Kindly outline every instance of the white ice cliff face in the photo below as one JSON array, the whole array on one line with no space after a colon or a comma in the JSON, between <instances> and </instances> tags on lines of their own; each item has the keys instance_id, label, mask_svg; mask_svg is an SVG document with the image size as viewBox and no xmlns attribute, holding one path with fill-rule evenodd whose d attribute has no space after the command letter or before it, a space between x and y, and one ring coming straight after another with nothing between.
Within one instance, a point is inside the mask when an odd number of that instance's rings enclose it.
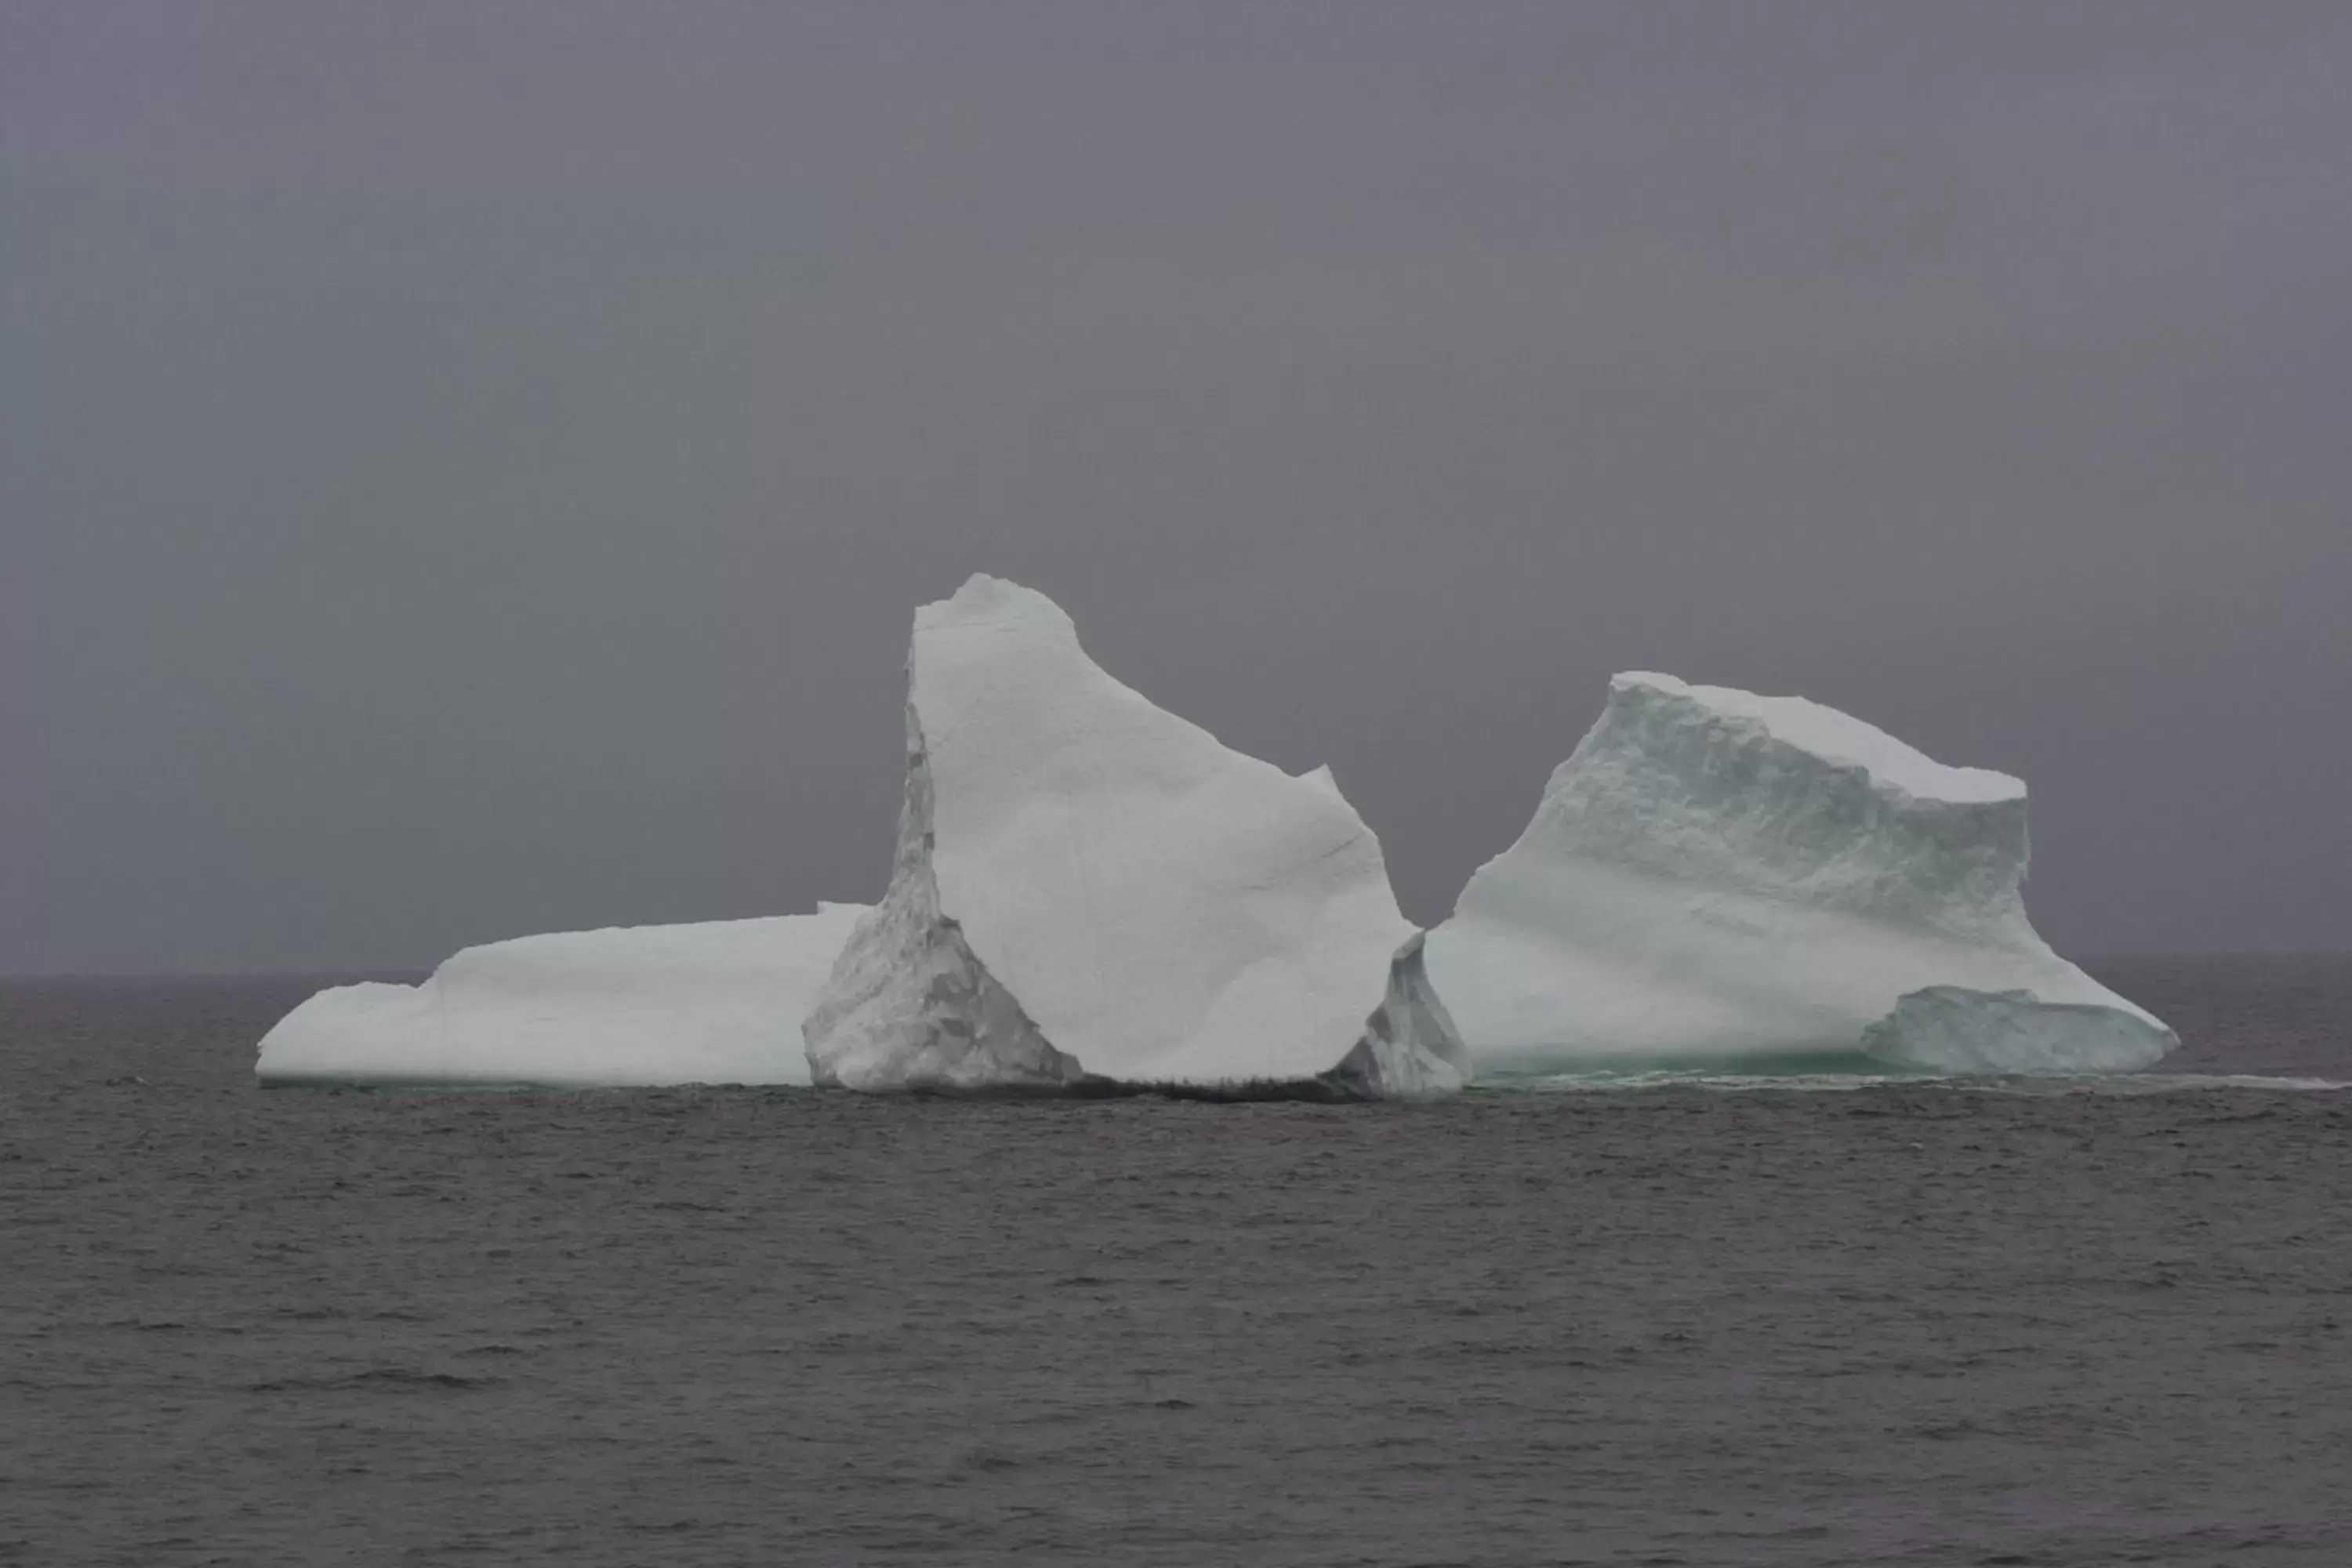
<instances>
[{"instance_id":1,"label":"white ice cliff face","mask_svg":"<svg viewBox=\"0 0 2352 1568\"><path fill-rule=\"evenodd\" d=\"M1427 944L1428 973L1483 1074L1861 1055L1864 1029L1895 1015L1871 1048L1918 1065L1964 1055L1954 1036L1994 1016L1981 1007L1937 1029L1896 1013L1899 998L1937 986L1986 993L2024 992L2045 1007L2031 1029L2003 1029L2002 1071L2140 1068L2175 1041L2168 1028L2057 956L2030 926L2021 892L2029 857L2025 786L2006 774L1942 765L1868 724L1799 698L1767 698L1647 673L1615 677L1603 714L1550 780L1535 816L1515 846L1479 869Z\"/></svg>"},{"instance_id":2,"label":"white ice cliff face","mask_svg":"<svg viewBox=\"0 0 2352 1568\"><path fill-rule=\"evenodd\" d=\"M257 1073L264 1082L448 1085L644 1086L686 1084L806 1085L810 1076L798 1026L865 906L824 903L816 914L536 935L462 950L417 986L365 983L321 991L289 1014L261 1041Z\"/></svg>"},{"instance_id":3,"label":"white ice cliff face","mask_svg":"<svg viewBox=\"0 0 2352 1568\"><path fill-rule=\"evenodd\" d=\"M1323 769L1300 778L1236 752L1109 677L1083 652L1068 617L1043 595L984 575L918 613L908 661L908 773L890 890L851 936L804 1026L814 1081L861 1089L1053 1089L1124 1083L1239 1092L1271 1085L1364 1098L1444 1094L1467 1077L1458 1038L1423 976L1420 935L1397 910L1378 842Z\"/></svg>"}]
</instances>

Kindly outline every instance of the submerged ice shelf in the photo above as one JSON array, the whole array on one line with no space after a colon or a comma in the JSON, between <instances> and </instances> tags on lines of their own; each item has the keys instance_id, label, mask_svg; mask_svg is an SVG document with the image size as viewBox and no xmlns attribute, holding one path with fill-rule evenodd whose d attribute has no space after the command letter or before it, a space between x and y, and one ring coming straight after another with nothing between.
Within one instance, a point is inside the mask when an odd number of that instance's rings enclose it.
<instances>
[{"instance_id":1,"label":"submerged ice shelf","mask_svg":"<svg viewBox=\"0 0 2352 1568\"><path fill-rule=\"evenodd\" d=\"M2075 1002L2043 1002L2027 990L1990 992L1938 984L1904 994L1887 1016L1865 1027L1861 1040L1864 1054L1875 1060L1909 1069L1952 1074L2082 1074L2145 1068L2163 1058L2178 1043L2168 1029L2136 1009Z\"/></svg>"},{"instance_id":2,"label":"submerged ice shelf","mask_svg":"<svg viewBox=\"0 0 2352 1568\"><path fill-rule=\"evenodd\" d=\"M462 950L416 986L372 983L331 988L303 1002L262 1039L257 1072L263 1082L415 1085L521 1084L570 1087L707 1084L806 1085L810 1076L797 1025L865 906L824 903L815 914L536 935Z\"/></svg>"},{"instance_id":3,"label":"submerged ice shelf","mask_svg":"<svg viewBox=\"0 0 2352 1568\"><path fill-rule=\"evenodd\" d=\"M1861 721L1818 704L1637 673L1614 678L1602 715L1553 776L1519 841L1477 871L1428 944L1428 972L1483 1074L1814 1058L1930 1068L1969 1058L2020 1072L2145 1068L2176 1042L2168 1027L2053 953L2027 921L2021 891L2028 855L2025 786L2007 774L1943 765ZM1996 995L1992 1005L1902 1004L1914 993Z\"/></svg>"},{"instance_id":4,"label":"submerged ice shelf","mask_svg":"<svg viewBox=\"0 0 2352 1568\"><path fill-rule=\"evenodd\" d=\"M1419 931L1398 911L1378 841L1323 769L1299 778L1235 752L1111 678L1085 655L1069 618L1042 594L982 575L917 615L908 663L907 773L896 861L888 893L852 934L804 1028L814 1080L860 1089L1068 1089L1103 1082L1232 1090L1285 1084L1360 1099L1441 1094L1459 1087L1467 1074L1459 1042L1423 973Z\"/></svg>"}]
</instances>

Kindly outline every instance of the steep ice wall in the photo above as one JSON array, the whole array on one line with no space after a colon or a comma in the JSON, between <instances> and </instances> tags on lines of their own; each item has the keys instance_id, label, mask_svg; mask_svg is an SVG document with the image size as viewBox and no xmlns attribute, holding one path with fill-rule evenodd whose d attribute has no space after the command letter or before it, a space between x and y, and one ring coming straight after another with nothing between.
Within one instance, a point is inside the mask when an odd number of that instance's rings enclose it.
<instances>
[{"instance_id":1,"label":"steep ice wall","mask_svg":"<svg viewBox=\"0 0 2352 1568\"><path fill-rule=\"evenodd\" d=\"M417 986L364 983L320 992L282 1019L261 1041L257 1073L265 1083L655 1085L691 1083L807 1084L810 1078L798 1025L865 906L824 903L816 914L536 935L463 950Z\"/></svg>"},{"instance_id":2,"label":"steep ice wall","mask_svg":"<svg viewBox=\"0 0 2352 1568\"><path fill-rule=\"evenodd\" d=\"M1603 714L1550 780L1534 818L1515 846L1479 869L1428 945L1428 972L1482 1070L1548 1070L1569 1067L1859 1054L1863 1031L1909 993L1933 986L2032 993L2040 1001L2113 1007L2171 1039L2162 1025L2055 955L2029 924L2021 890L2029 860L2025 786L2006 774L1943 765L1860 721L1799 698L1769 698L1640 672L1614 678Z\"/></svg>"},{"instance_id":3,"label":"steep ice wall","mask_svg":"<svg viewBox=\"0 0 2352 1568\"><path fill-rule=\"evenodd\" d=\"M918 613L908 662L908 767L896 864L888 894L852 935L804 1026L814 1080L858 1089L1057 1087L1100 1081L1225 1089L1305 1084L1364 1097L1444 1093L1465 1076L1458 1041L1422 975L1417 931L1398 912L1378 842L1323 770L1300 778L1234 752L1112 679L1085 655L1067 616L1041 594L984 575Z\"/></svg>"}]
</instances>

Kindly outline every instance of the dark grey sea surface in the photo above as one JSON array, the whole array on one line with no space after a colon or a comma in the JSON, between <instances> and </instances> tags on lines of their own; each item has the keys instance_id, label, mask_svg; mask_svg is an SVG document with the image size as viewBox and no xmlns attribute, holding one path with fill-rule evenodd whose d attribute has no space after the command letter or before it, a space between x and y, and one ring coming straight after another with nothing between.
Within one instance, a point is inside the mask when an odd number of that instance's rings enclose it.
<instances>
[{"instance_id":1,"label":"dark grey sea surface","mask_svg":"<svg viewBox=\"0 0 2352 1568\"><path fill-rule=\"evenodd\" d=\"M2102 976L2176 1022L2188 1044L2159 1077L2064 1092L1976 1085L1482 1094L1432 1107L944 1102L797 1091L449 1094L256 1090L252 1043L319 980L0 983L0 1562L162 1565L205 1563L1846 1564L2352 1564L2352 1092L2309 1086L2352 1079L2352 960L2198 959L2105 964Z\"/></svg>"}]
</instances>

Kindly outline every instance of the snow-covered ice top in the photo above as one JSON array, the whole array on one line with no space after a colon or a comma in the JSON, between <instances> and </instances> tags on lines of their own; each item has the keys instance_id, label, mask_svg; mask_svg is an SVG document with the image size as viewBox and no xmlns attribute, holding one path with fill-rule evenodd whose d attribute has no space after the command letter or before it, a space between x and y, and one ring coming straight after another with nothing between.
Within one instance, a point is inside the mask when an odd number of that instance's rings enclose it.
<instances>
[{"instance_id":1,"label":"snow-covered ice top","mask_svg":"<svg viewBox=\"0 0 2352 1568\"><path fill-rule=\"evenodd\" d=\"M1601 717L1553 777L1521 841L1475 876L1463 899L1465 910L1486 902L1562 859L1599 863L1707 889L1943 929L1968 939L2012 943L2026 928L2020 889L2029 859L2025 788L2005 774L1944 766L1866 723L1800 698L1762 697L1646 674L1614 677Z\"/></svg>"},{"instance_id":2,"label":"snow-covered ice top","mask_svg":"<svg viewBox=\"0 0 2352 1568\"><path fill-rule=\"evenodd\" d=\"M1763 696L1727 687L1687 684L1672 676L1650 672L1624 672L1612 678L1612 687L1641 687L1666 696L1684 697L1727 721L1751 721L1775 740L1828 763L1846 763L1864 769L1881 789L1899 789L1916 796L1963 804L2023 799L2027 792L2021 781L2000 772L1943 764L1874 726L1832 708L1796 696Z\"/></svg>"},{"instance_id":3,"label":"snow-covered ice top","mask_svg":"<svg viewBox=\"0 0 2352 1568\"><path fill-rule=\"evenodd\" d=\"M1353 1060L1353 1087L1363 1092L1428 1092L1459 1084L1458 1051L1419 985L1418 933L1393 900L1379 843L1323 769L1301 777L1227 749L1204 729L1156 707L1088 658L1066 614L1041 594L990 576L974 576L953 597L918 611L908 661L908 768L891 890L849 942L805 1028L815 1079L856 1088L1044 1086L1089 1079L1214 1087L1318 1079Z\"/></svg>"},{"instance_id":4,"label":"snow-covered ice top","mask_svg":"<svg viewBox=\"0 0 2352 1568\"><path fill-rule=\"evenodd\" d=\"M865 906L823 903L815 914L534 935L462 950L417 986L370 983L322 990L292 1011L261 1041L257 1073L264 1082L641 1086L683 1084L807 1084L810 1078L798 1025Z\"/></svg>"},{"instance_id":5,"label":"snow-covered ice top","mask_svg":"<svg viewBox=\"0 0 2352 1568\"><path fill-rule=\"evenodd\" d=\"M1430 934L1427 968L1482 1070L1857 1054L1862 1032L1908 993L1934 986L2032 993L2041 1002L2113 1006L2162 1030L2162 1026L2053 953L2032 928L2021 896L2029 852L2025 788L2007 774L1945 766L1865 723L1817 704L1636 673L1613 679L1603 714L1554 775L1520 840L1474 875L1451 920Z\"/></svg>"}]
</instances>

